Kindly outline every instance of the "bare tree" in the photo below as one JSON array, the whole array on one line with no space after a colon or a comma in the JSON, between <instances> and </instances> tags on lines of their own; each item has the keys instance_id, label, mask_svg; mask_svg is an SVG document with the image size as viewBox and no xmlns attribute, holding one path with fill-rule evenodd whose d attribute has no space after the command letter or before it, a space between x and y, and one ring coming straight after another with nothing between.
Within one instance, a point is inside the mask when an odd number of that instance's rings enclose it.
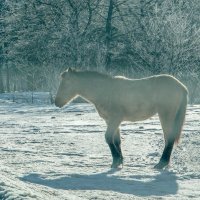
<instances>
[{"instance_id":1,"label":"bare tree","mask_svg":"<svg viewBox=\"0 0 200 200\"><path fill-rule=\"evenodd\" d=\"M5 1L0 1L0 93L4 92L3 76L2 72L3 68L4 60L4 50L3 52L4 44L4 39L3 39L5 35L4 30L4 21L3 21L5 9Z\"/></svg>"},{"instance_id":2,"label":"bare tree","mask_svg":"<svg viewBox=\"0 0 200 200\"><path fill-rule=\"evenodd\" d=\"M3 64L0 67L1 72L6 75L6 61L10 76L10 80L8 85L12 86L16 79L30 79L30 74L34 72L34 81L41 83L35 85L32 89L36 90L45 88L45 83L51 84L53 74L58 74L69 66L84 69L90 69L112 73L119 73L136 77L155 74L168 73L181 78L190 87L197 86L200 75L200 52L199 54L200 40L199 32L200 28L199 15L200 3L196 0L187 1L183 0L176 1L172 0L150 0L146 1L142 0L133 1L127 0L84 0L80 1L74 0L59 1L55 0L29 0L27 1L17 0L11 1L3 1L7 7L1 7L4 11L3 20L1 14L0 26L3 21L5 34L4 41L0 40L0 51L2 51L2 44L6 43L6 60L0 60ZM25 89L30 89L31 87L28 83ZM17 74L18 78L13 78L13 74ZM4 86L0 81L0 87ZM44 70L48 72L45 76ZM46 85L47 91L50 88ZM40 80L45 80L42 84ZM6 79L2 82L6 83Z\"/></svg>"}]
</instances>

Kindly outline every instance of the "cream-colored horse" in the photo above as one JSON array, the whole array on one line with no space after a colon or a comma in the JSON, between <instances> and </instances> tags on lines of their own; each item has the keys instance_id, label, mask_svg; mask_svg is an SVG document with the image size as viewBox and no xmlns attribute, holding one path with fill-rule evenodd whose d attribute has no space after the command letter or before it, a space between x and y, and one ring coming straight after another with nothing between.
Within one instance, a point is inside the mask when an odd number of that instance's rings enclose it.
<instances>
[{"instance_id":1,"label":"cream-colored horse","mask_svg":"<svg viewBox=\"0 0 200 200\"><path fill-rule=\"evenodd\" d=\"M121 143L119 127L122 121L135 121L144 120L158 113L164 134L165 142L165 147L159 163L154 167L159 168L163 168L167 166L170 160L171 153L175 142L178 142L181 132L182 127L184 122L187 103L187 89L183 84L173 77L168 75L159 75L141 79L128 79L124 77L113 77L96 72L88 71L75 71L70 68L62 73L62 78L55 100L55 105L59 107L63 106L74 98L80 96L94 104L100 116L106 121L107 127L105 137L111 151L113 159L112 167L115 168L124 163L121 148Z\"/></svg>"}]
</instances>

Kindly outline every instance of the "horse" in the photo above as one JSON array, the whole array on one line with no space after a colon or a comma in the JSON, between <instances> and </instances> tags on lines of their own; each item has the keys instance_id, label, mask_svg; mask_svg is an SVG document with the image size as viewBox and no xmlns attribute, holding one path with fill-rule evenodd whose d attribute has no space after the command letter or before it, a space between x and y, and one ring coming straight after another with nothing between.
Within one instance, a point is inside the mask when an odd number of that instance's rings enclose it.
<instances>
[{"instance_id":1,"label":"horse","mask_svg":"<svg viewBox=\"0 0 200 200\"><path fill-rule=\"evenodd\" d=\"M131 79L121 76L117 76L113 77L108 75L93 71L79 71L69 68L61 74L61 80L55 99L55 105L58 107L62 107L78 96L80 96L94 105L101 118L105 120L107 127L105 135L105 139L111 151L113 161L111 167L114 168L118 168L123 165L123 157L121 147L120 129L119 128L122 121L130 121L132 122L144 120L149 118L156 114L158 114L161 125L164 135L165 146L161 157L158 163L153 167L157 169L163 169L169 165L171 155L174 145L178 143L181 135L182 129L185 119L188 95L188 90L181 82L174 77L166 74L157 75L139 79Z\"/></svg>"}]
</instances>

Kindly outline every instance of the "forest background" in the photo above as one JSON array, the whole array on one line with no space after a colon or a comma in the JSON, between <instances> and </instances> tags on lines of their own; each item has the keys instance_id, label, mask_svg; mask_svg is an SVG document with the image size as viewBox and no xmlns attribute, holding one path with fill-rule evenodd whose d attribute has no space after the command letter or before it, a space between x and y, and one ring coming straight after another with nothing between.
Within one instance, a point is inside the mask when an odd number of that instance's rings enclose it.
<instances>
[{"instance_id":1,"label":"forest background","mask_svg":"<svg viewBox=\"0 0 200 200\"><path fill-rule=\"evenodd\" d=\"M123 75L132 78L139 78L152 75L164 73L173 75L183 82L189 89L191 103L200 103L200 19L199 15L200 11L200 0L28 0L24 1L20 0L0 0L0 93L6 92L25 91L47 91L54 94L59 82L59 74L64 70L70 67L83 70L93 70L114 75Z\"/></svg>"}]
</instances>

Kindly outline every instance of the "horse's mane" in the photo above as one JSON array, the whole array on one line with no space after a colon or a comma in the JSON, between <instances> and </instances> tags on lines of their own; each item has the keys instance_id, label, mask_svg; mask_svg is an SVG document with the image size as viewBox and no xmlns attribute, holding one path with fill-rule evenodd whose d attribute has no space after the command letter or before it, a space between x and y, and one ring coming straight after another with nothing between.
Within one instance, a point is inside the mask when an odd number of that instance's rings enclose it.
<instances>
[{"instance_id":1,"label":"horse's mane","mask_svg":"<svg viewBox=\"0 0 200 200\"><path fill-rule=\"evenodd\" d=\"M103 78L108 79L112 78L112 76L102 73L96 71L92 71L87 70L83 71L76 71L82 75L80 76L88 77Z\"/></svg>"}]
</instances>

